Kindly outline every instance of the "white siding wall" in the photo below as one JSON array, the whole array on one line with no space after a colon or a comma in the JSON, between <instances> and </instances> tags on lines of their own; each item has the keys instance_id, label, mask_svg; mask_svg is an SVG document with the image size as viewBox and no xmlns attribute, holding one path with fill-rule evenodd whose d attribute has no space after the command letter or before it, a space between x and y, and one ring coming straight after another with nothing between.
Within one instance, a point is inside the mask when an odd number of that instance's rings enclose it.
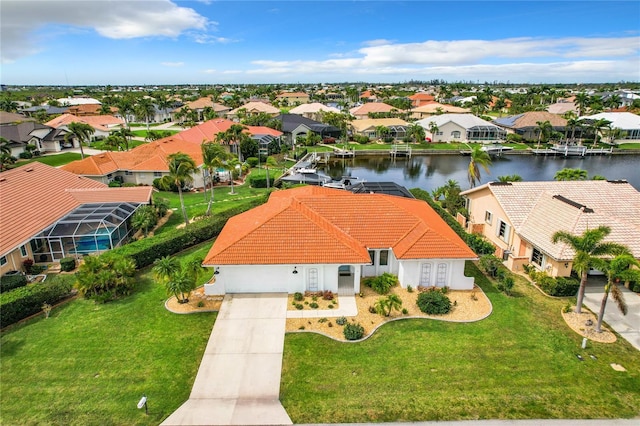
<instances>
[{"instance_id":1,"label":"white siding wall","mask_svg":"<svg viewBox=\"0 0 640 426\"><path fill-rule=\"evenodd\" d=\"M421 279L422 265L426 263L431 265L430 271L431 277L429 285L434 287L437 283L438 265L442 264L446 265L446 276L445 285L454 290L468 290L473 288L474 282L474 278L464 276L464 272L465 260L455 259L429 259L427 260L422 260L400 261L398 276L401 285L404 289L409 285L416 287L421 284Z\"/></svg>"}]
</instances>

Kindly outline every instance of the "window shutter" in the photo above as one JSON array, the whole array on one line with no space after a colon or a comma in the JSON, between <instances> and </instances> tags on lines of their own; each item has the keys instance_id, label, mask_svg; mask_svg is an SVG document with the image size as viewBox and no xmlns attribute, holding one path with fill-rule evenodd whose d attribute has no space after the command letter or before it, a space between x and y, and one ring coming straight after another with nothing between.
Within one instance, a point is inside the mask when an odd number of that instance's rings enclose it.
<instances>
[{"instance_id":1,"label":"window shutter","mask_svg":"<svg viewBox=\"0 0 640 426\"><path fill-rule=\"evenodd\" d=\"M500 230L502 222L502 220L497 220L495 230L495 235L499 237L500 235Z\"/></svg>"},{"instance_id":2,"label":"window shutter","mask_svg":"<svg viewBox=\"0 0 640 426\"><path fill-rule=\"evenodd\" d=\"M505 230L504 241L508 243L510 239L510 236L511 226L505 223Z\"/></svg>"}]
</instances>

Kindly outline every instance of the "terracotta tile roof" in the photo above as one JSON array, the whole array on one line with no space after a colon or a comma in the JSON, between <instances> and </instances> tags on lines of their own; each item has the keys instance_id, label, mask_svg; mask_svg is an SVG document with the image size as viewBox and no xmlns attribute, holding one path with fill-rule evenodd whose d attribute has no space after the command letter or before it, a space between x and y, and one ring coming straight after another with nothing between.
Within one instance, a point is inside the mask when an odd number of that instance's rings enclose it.
<instances>
[{"instance_id":1,"label":"terracotta tile roof","mask_svg":"<svg viewBox=\"0 0 640 426\"><path fill-rule=\"evenodd\" d=\"M191 142L199 146L204 141L214 141L218 133L226 131L233 125L238 125L239 123L226 119L217 118L210 120L174 135L174 138ZM282 135L283 133L277 130L262 126L243 126L247 128L246 132L253 135L258 134L262 135L267 134L278 137Z\"/></svg>"},{"instance_id":2,"label":"terracotta tile roof","mask_svg":"<svg viewBox=\"0 0 640 426\"><path fill-rule=\"evenodd\" d=\"M283 92L278 95L277 94L277 98L292 98L309 97L309 95L303 92Z\"/></svg>"},{"instance_id":3,"label":"terracotta tile roof","mask_svg":"<svg viewBox=\"0 0 640 426\"><path fill-rule=\"evenodd\" d=\"M423 201L380 194L353 194L347 191L312 186L274 192L267 203L229 220L206 257L204 264L209 265L238 264L260 264L369 263L368 248L391 248L398 259L449 258L473 259L477 257L444 221Z\"/></svg>"},{"instance_id":4,"label":"terracotta tile roof","mask_svg":"<svg viewBox=\"0 0 640 426\"><path fill-rule=\"evenodd\" d=\"M349 123L357 132L362 132L368 129L377 127L378 126L384 126L388 127L393 126L407 126L410 124L405 121L401 119L397 118L380 118L378 119L362 119L354 120Z\"/></svg>"},{"instance_id":5,"label":"terracotta tile roof","mask_svg":"<svg viewBox=\"0 0 640 426\"><path fill-rule=\"evenodd\" d=\"M467 108L457 107L452 105L444 104L433 102L411 109L412 112L421 113L430 113L435 114L441 110L445 113L468 113L470 110Z\"/></svg>"},{"instance_id":6,"label":"terracotta tile roof","mask_svg":"<svg viewBox=\"0 0 640 426\"><path fill-rule=\"evenodd\" d=\"M245 109L249 113L257 113L264 112L264 113L276 115L280 113L279 109L271 105L264 102L253 101L247 103L240 107L233 110L228 113L230 115L236 115L239 109Z\"/></svg>"},{"instance_id":7,"label":"terracotta tile roof","mask_svg":"<svg viewBox=\"0 0 640 426\"><path fill-rule=\"evenodd\" d=\"M640 259L640 193L628 183L601 181L547 181L543 182L514 182L509 185L494 185L486 184L462 193L468 195L488 188L507 215L518 234L553 257L559 260L570 260L573 256L572 249L562 244L551 244L550 239L556 231L561 230L580 235L587 229L592 229L602 225L610 226L612 231L605 241L613 241L628 246L636 257ZM594 212L580 210L580 205L585 206ZM572 203L565 202L569 199Z\"/></svg>"},{"instance_id":8,"label":"terracotta tile roof","mask_svg":"<svg viewBox=\"0 0 640 426\"><path fill-rule=\"evenodd\" d=\"M370 113L377 113L390 112L398 109L394 107L385 103L379 102L369 102L357 107L350 109L349 112L353 115L366 115Z\"/></svg>"},{"instance_id":9,"label":"terracotta tile roof","mask_svg":"<svg viewBox=\"0 0 640 426\"><path fill-rule=\"evenodd\" d=\"M49 121L45 125L57 128L68 125L73 122L78 122L87 124L98 130L104 131L108 132L113 127L122 125L125 123L122 119L109 115L83 116L79 117L71 114L64 114Z\"/></svg>"},{"instance_id":10,"label":"terracotta tile roof","mask_svg":"<svg viewBox=\"0 0 640 426\"><path fill-rule=\"evenodd\" d=\"M495 119L494 123L503 127L518 129L530 127L538 128L538 122L549 121L553 127L565 127L568 121L559 115L544 111L532 111L531 112L527 112L515 116L503 117Z\"/></svg>"},{"instance_id":11,"label":"terracotta tile roof","mask_svg":"<svg viewBox=\"0 0 640 426\"><path fill-rule=\"evenodd\" d=\"M37 162L0 173L0 254L3 255L13 250L50 225L83 203L101 201L125 201L148 202L151 188L109 188L104 184ZM135 191L121 191L124 189L132 189Z\"/></svg>"}]
</instances>

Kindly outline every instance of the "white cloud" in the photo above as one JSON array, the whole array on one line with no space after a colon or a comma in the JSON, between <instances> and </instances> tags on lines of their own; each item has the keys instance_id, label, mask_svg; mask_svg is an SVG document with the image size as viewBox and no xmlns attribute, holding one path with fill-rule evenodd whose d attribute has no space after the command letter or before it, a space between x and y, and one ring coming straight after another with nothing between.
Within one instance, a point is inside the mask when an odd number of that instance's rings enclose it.
<instances>
[{"instance_id":1,"label":"white cloud","mask_svg":"<svg viewBox=\"0 0 640 426\"><path fill-rule=\"evenodd\" d=\"M161 65L168 67L180 67L184 66L184 62L161 62Z\"/></svg>"},{"instance_id":2,"label":"white cloud","mask_svg":"<svg viewBox=\"0 0 640 426\"><path fill-rule=\"evenodd\" d=\"M190 8L178 6L169 0L89 1L73 1L51 0L44 1L16 0L3 0L1 18L2 58L3 62L10 62L41 50L37 45L47 45L52 41L44 34L34 35L49 26L66 27L92 29L102 36L114 39L127 39L143 37L176 37L189 30L204 32L214 24Z\"/></svg>"},{"instance_id":3,"label":"white cloud","mask_svg":"<svg viewBox=\"0 0 640 426\"><path fill-rule=\"evenodd\" d=\"M201 33L194 35L194 39L197 43L202 44L224 44L236 42L239 40L229 39L231 38L213 36L208 34Z\"/></svg>"}]
</instances>

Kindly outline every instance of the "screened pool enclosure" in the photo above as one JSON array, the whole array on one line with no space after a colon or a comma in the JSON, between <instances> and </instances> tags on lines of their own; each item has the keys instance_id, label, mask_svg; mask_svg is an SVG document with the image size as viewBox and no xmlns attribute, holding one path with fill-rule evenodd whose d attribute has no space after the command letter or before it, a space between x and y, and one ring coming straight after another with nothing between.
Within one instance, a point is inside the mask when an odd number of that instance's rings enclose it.
<instances>
[{"instance_id":1,"label":"screened pool enclosure","mask_svg":"<svg viewBox=\"0 0 640 426\"><path fill-rule=\"evenodd\" d=\"M93 204L85 204L77 208L47 228L30 241L35 262L53 262L69 256L81 256L86 254L99 253L115 248L127 241L133 231L129 220L140 204L136 203L97 203Z\"/></svg>"}]
</instances>

